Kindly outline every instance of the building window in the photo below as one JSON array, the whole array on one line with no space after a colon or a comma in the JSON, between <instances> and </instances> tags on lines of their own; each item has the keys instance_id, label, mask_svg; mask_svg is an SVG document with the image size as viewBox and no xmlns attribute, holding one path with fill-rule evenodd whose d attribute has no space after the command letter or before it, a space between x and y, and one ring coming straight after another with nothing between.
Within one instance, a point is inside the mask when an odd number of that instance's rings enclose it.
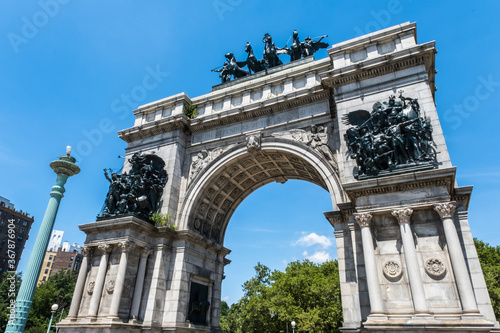
<instances>
[{"instance_id":1,"label":"building window","mask_svg":"<svg viewBox=\"0 0 500 333\"><path fill-rule=\"evenodd\" d=\"M73 261L74 260L74 256L71 256L70 260Z\"/></svg>"},{"instance_id":2,"label":"building window","mask_svg":"<svg viewBox=\"0 0 500 333\"><path fill-rule=\"evenodd\" d=\"M43 281L47 280L46 279L45 275L42 280Z\"/></svg>"},{"instance_id":3,"label":"building window","mask_svg":"<svg viewBox=\"0 0 500 333\"><path fill-rule=\"evenodd\" d=\"M25 220L23 223L23 226L27 226L28 224L27 220L26 222Z\"/></svg>"},{"instance_id":4,"label":"building window","mask_svg":"<svg viewBox=\"0 0 500 333\"><path fill-rule=\"evenodd\" d=\"M21 235L22 234L25 232L25 228L21 228L20 231Z\"/></svg>"},{"instance_id":5,"label":"building window","mask_svg":"<svg viewBox=\"0 0 500 333\"><path fill-rule=\"evenodd\" d=\"M18 236L17 240L20 241L24 240L23 239L23 237L22 236Z\"/></svg>"},{"instance_id":6,"label":"building window","mask_svg":"<svg viewBox=\"0 0 500 333\"><path fill-rule=\"evenodd\" d=\"M50 267L50 262L48 262L47 265L47 267Z\"/></svg>"},{"instance_id":7,"label":"building window","mask_svg":"<svg viewBox=\"0 0 500 333\"><path fill-rule=\"evenodd\" d=\"M73 263L69 263L68 267L71 268L72 264Z\"/></svg>"},{"instance_id":8,"label":"building window","mask_svg":"<svg viewBox=\"0 0 500 333\"><path fill-rule=\"evenodd\" d=\"M4 221L2 220L0 224L0 226L3 226L4 225Z\"/></svg>"},{"instance_id":9,"label":"building window","mask_svg":"<svg viewBox=\"0 0 500 333\"><path fill-rule=\"evenodd\" d=\"M52 260L53 256L54 255L50 255L49 258L49 260Z\"/></svg>"},{"instance_id":10,"label":"building window","mask_svg":"<svg viewBox=\"0 0 500 333\"><path fill-rule=\"evenodd\" d=\"M50 270L46 269L45 270L45 274L48 274L48 271Z\"/></svg>"}]
</instances>

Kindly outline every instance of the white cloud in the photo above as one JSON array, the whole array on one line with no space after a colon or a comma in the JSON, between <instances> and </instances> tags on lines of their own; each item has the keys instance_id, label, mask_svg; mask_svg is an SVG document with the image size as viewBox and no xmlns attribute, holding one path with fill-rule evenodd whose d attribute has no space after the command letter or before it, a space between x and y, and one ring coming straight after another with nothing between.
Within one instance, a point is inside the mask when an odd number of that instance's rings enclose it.
<instances>
[{"instance_id":1,"label":"white cloud","mask_svg":"<svg viewBox=\"0 0 500 333\"><path fill-rule=\"evenodd\" d=\"M303 254L305 258L315 263L323 263L332 259L329 253L325 251L319 251L309 256L307 251L304 251Z\"/></svg>"},{"instance_id":2,"label":"white cloud","mask_svg":"<svg viewBox=\"0 0 500 333\"><path fill-rule=\"evenodd\" d=\"M324 250L332 245L332 241L328 238L325 236L321 235L321 236L315 233L309 233L311 234L303 235L294 245L312 246L316 245L320 245Z\"/></svg>"},{"instance_id":3,"label":"white cloud","mask_svg":"<svg viewBox=\"0 0 500 333\"><path fill-rule=\"evenodd\" d=\"M227 301L231 298L228 296L227 296L222 299L226 301Z\"/></svg>"}]
</instances>

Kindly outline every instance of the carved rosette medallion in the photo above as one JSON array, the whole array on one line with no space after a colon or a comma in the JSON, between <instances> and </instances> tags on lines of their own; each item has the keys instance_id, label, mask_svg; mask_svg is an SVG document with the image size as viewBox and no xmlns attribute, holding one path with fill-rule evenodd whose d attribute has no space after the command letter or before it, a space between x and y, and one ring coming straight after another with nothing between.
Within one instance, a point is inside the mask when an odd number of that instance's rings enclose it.
<instances>
[{"instance_id":1,"label":"carved rosette medallion","mask_svg":"<svg viewBox=\"0 0 500 333\"><path fill-rule=\"evenodd\" d=\"M107 254L111 252L112 248L112 246L108 244L102 244L98 246L98 248L102 253L103 254Z\"/></svg>"},{"instance_id":2,"label":"carved rosette medallion","mask_svg":"<svg viewBox=\"0 0 500 333\"><path fill-rule=\"evenodd\" d=\"M446 267L443 262L439 259L435 258L429 258L425 263L425 268L428 274L432 277L439 278L443 277L446 273Z\"/></svg>"},{"instance_id":3,"label":"carved rosette medallion","mask_svg":"<svg viewBox=\"0 0 500 333\"><path fill-rule=\"evenodd\" d=\"M386 278L390 280L395 280L402 276L402 270L401 265L397 262L393 260L389 260L384 263L383 268L383 272Z\"/></svg>"},{"instance_id":4,"label":"carved rosette medallion","mask_svg":"<svg viewBox=\"0 0 500 333\"><path fill-rule=\"evenodd\" d=\"M370 213L357 213L359 214L354 214L354 216L357 222L361 228L371 227L370 226L370 225L373 215Z\"/></svg>"},{"instance_id":5,"label":"carved rosette medallion","mask_svg":"<svg viewBox=\"0 0 500 333\"><path fill-rule=\"evenodd\" d=\"M200 230L201 226L201 221L199 219L195 219L194 224L195 229Z\"/></svg>"},{"instance_id":6,"label":"carved rosette medallion","mask_svg":"<svg viewBox=\"0 0 500 333\"><path fill-rule=\"evenodd\" d=\"M115 284L115 280L110 280L107 285L106 288L109 293L112 293L114 290Z\"/></svg>"},{"instance_id":7,"label":"carved rosette medallion","mask_svg":"<svg viewBox=\"0 0 500 333\"><path fill-rule=\"evenodd\" d=\"M413 209L409 208L403 208L405 209L394 210L392 211L392 215L396 217L400 225L403 224L410 224L410 218L413 212Z\"/></svg>"},{"instance_id":8,"label":"carved rosette medallion","mask_svg":"<svg viewBox=\"0 0 500 333\"><path fill-rule=\"evenodd\" d=\"M450 219L453 217L456 207L454 202L446 202L448 203L444 203L434 204L434 209L440 216L442 220L446 219Z\"/></svg>"},{"instance_id":9,"label":"carved rosette medallion","mask_svg":"<svg viewBox=\"0 0 500 333\"><path fill-rule=\"evenodd\" d=\"M90 294L92 294L94 290L95 286L95 281L93 280L89 282L87 286L87 292Z\"/></svg>"}]
</instances>

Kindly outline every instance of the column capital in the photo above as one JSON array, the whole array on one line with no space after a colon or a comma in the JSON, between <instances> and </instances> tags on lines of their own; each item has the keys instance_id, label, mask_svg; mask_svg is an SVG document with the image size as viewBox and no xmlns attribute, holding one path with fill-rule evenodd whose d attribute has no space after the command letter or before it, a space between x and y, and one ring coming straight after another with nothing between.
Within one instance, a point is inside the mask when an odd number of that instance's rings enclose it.
<instances>
[{"instance_id":1,"label":"column capital","mask_svg":"<svg viewBox=\"0 0 500 333\"><path fill-rule=\"evenodd\" d=\"M354 216L358 224L359 224L361 228L370 227L370 225L373 215L370 213L355 213Z\"/></svg>"},{"instance_id":2,"label":"column capital","mask_svg":"<svg viewBox=\"0 0 500 333\"><path fill-rule=\"evenodd\" d=\"M141 256L142 258L146 258L153 253L153 250L149 247L145 247L141 249Z\"/></svg>"},{"instance_id":3,"label":"column capital","mask_svg":"<svg viewBox=\"0 0 500 333\"><path fill-rule=\"evenodd\" d=\"M87 245L82 247L81 248L81 252L85 258L87 256L93 251L93 247Z\"/></svg>"},{"instance_id":4,"label":"column capital","mask_svg":"<svg viewBox=\"0 0 500 333\"><path fill-rule=\"evenodd\" d=\"M118 243L118 247L120 247L121 248L123 253L129 253L131 249L133 249L135 246L135 244L127 240Z\"/></svg>"},{"instance_id":5,"label":"column capital","mask_svg":"<svg viewBox=\"0 0 500 333\"><path fill-rule=\"evenodd\" d=\"M113 247L109 244L101 244L97 246L99 247L98 248L102 253L103 254L107 254L111 252L112 248Z\"/></svg>"},{"instance_id":6,"label":"column capital","mask_svg":"<svg viewBox=\"0 0 500 333\"><path fill-rule=\"evenodd\" d=\"M455 202L449 202L445 203L442 203L434 204L434 210L439 214L441 219L443 220L449 218L451 219L453 217L456 207Z\"/></svg>"},{"instance_id":7,"label":"column capital","mask_svg":"<svg viewBox=\"0 0 500 333\"><path fill-rule=\"evenodd\" d=\"M398 222L400 225L405 223L410 224L410 218L413 212L413 209L409 208L404 208L400 209L394 210L390 213L397 218Z\"/></svg>"}]
</instances>

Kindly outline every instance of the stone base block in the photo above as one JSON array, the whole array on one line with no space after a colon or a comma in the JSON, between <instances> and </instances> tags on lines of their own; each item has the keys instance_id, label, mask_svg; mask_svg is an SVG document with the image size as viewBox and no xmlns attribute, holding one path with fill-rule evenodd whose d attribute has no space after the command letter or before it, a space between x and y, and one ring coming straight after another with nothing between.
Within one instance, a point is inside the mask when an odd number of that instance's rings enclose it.
<instances>
[{"instance_id":1,"label":"stone base block","mask_svg":"<svg viewBox=\"0 0 500 333\"><path fill-rule=\"evenodd\" d=\"M418 314L416 315L388 315L385 320L381 315L374 316L372 315L368 316L368 320L364 323L362 331L378 333L387 332L441 332L445 331L452 332L493 332L495 328L493 323L484 319L484 316L479 314L475 315L453 314L434 315L426 314Z\"/></svg>"}]
</instances>

